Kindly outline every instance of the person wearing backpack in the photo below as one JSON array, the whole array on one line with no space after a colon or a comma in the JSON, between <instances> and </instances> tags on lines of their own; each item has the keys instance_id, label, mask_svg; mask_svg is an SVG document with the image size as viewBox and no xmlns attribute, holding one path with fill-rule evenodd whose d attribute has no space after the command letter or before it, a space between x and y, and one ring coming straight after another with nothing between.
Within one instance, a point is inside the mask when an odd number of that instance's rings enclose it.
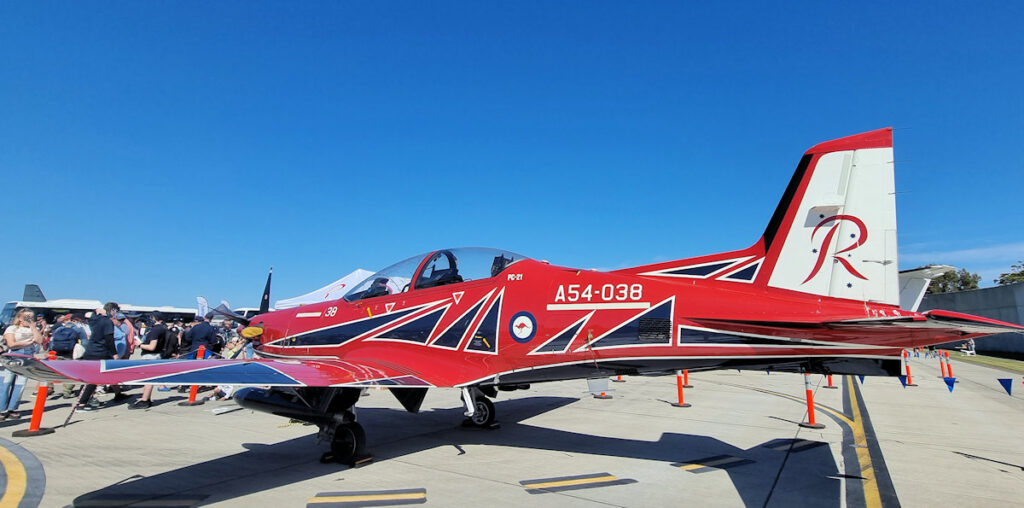
<instances>
[{"instance_id":1,"label":"person wearing backpack","mask_svg":"<svg viewBox=\"0 0 1024 508\"><path fill-rule=\"evenodd\" d=\"M182 332L179 321L170 326L167 327L166 338L165 344L161 352L161 359L170 359L178 357L181 346L180 343L180 336Z\"/></svg>"},{"instance_id":2,"label":"person wearing backpack","mask_svg":"<svg viewBox=\"0 0 1024 508\"><path fill-rule=\"evenodd\" d=\"M158 360L162 358L168 342L168 328L165 326L162 314L154 312L151 317L153 321L153 325L149 327L143 341L139 346L142 352L141 358L144 360ZM149 409L152 405L152 400L153 385L146 385L143 389L141 397L133 404L129 406L129 409Z\"/></svg>"},{"instance_id":3,"label":"person wearing backpack","mask_svg":"<svg viewBox=\"0 0 1024 508\"><path fill-rule=\"evenodd\" d=\"M85 333L71 322L71 313L58 318L58 327L53 332L50 344L50 349L55 352L60 359L72 359L74 346L86 340Z\"/></svg>"},{"instance_id":4,"label":"person wearing backpack","mask_svg":"<svg viewBox=\"0 0 1024 508\"><path fill-rule=\"evenodd\" d=\"M77 344L84 344L87 339L85 332L73 323L71 314L67 314L57 319L58 327L53 332L50 344L50 349L56 353L58 359L69 360L73 359L73 353L74 349ZM69 399L75 397L74 392L76 385L69 383L62 383L63 398Z\"/></svg>"},{"instance_id":5,"label":"person wearing backpack","mask_svg":"<svg viewBox=\"0 0 1024 508\"><path fill-rule=\"evenodd\" d=\"M122 322L120 326L126 335L126 350L124 355L118 355L123 359L130 359L140 342L136 328L133 322L128 317L124 317L119 319Z\"/></svg>"}]
</instances>

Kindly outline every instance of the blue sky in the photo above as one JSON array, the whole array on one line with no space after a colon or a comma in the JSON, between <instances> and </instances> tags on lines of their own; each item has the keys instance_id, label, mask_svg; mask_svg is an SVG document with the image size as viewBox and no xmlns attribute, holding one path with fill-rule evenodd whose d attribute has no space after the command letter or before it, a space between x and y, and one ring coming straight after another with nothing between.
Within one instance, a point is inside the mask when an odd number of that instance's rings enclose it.
<instances>
[{"instance_id":1,"label":"blue sky","mask_svg":"<svg viewBox=\"0 0 1024 508\"><path fill-rule=\"evenodd\" d=\"M567 266L616 268L745 247L757 240L803 151L823 140L887 126L895 127L901 268L944 262L980 272L986 283L1024 256L1023 210L1016 196L1024 171L1024 4L1008 2L790 3L786 5L589 1L481 3L415 2L5 2L0 5L0 161L7 240L0 254L0 300L19 299L24 283L39 283L47 296L193 306L196 294L242 306L257 304L268 266L276 268L272 299L296 296L360 267L373 269L440 246L497 246Z\"/></svg>"}]
</instances>

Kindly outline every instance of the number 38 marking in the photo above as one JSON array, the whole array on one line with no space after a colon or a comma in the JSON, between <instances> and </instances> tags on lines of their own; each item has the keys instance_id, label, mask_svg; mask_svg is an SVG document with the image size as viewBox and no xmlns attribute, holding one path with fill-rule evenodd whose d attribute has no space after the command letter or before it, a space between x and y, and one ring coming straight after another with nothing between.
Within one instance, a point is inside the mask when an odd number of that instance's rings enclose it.
<instances>
[{"instance_id":1,"label":"number 38 marking","mask_svg":"<svg viewBox=\"0 0 1024 508\"><path fill-rule=\"evenodd\" d=\"M338 308L336 307L331 307L327 308L324 314L327 317L332 317L336 315Z\"/></svg>"}]
</instances>

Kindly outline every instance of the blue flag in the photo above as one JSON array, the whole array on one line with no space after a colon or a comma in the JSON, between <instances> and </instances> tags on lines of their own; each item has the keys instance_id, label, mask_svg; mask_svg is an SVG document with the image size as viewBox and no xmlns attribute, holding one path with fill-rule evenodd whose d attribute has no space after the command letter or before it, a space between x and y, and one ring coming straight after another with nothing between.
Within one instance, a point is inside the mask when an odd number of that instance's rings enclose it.
<instances>
[{"instance_id":1,"label":"blue flag","mask_svg":"<svg viewBox=\"0 0 1024 508\"><path fill-rule=\"evenodd\" d=\"M907 380L906 376L900 375L902 376L898 376L899 379L901 383L904 388L907 386Z\"/></svg>"},{"instance_id":2,"label":"blue flag","mask_svg":"<svg viewBox=\"0 0 1024 508\"><path fill-rule=\"evenodd\" d=\"M865 379L865 376L861 375L859 377L858 375L861 384L863 384Z\"/></svg>"},{"instance_id":3,"label":"blue flag","mask_svg":"<svg viewBox=\"0 0 1024 508\"><path fill-rule=\"evenodd\" d=\"M943 378L945 382L946 383L950 393L952 393L954 386L956 382L956 378L952 377L947 377Z\"/></svg>"},{"instance_id":4,"label":"blue flag","mask_svg":"<svg viewBox=\"0 0 1024 508\"><path fill-rule=\"evenodd\" d=\"M1012 391L1013 379L1009 378L1001 378L997 380L1002 386L1008 395L1012 396Z\"/></svg>"}]
</instances>

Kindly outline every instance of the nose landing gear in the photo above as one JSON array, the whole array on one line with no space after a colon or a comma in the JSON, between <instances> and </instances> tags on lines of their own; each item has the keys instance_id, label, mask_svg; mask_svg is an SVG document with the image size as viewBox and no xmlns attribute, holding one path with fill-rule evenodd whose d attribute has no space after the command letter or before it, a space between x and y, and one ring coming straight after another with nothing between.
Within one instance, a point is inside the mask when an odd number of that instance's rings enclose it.
<instances>
[{"instance_id":1,"label":"nose landing gear","mask_svg":"<svg viewBox=\"0 0 1024 508\"><path fill-rule=\"evenodd\" d=\"M462 423L462 427L474 427L490 429L495 429L501 426L495 421L496 415L494 404L478 387L464 387L462 393L463 397L463 401L466 407L466 412L464 413L467 418Z\"/></svg>"}]
</instances>

